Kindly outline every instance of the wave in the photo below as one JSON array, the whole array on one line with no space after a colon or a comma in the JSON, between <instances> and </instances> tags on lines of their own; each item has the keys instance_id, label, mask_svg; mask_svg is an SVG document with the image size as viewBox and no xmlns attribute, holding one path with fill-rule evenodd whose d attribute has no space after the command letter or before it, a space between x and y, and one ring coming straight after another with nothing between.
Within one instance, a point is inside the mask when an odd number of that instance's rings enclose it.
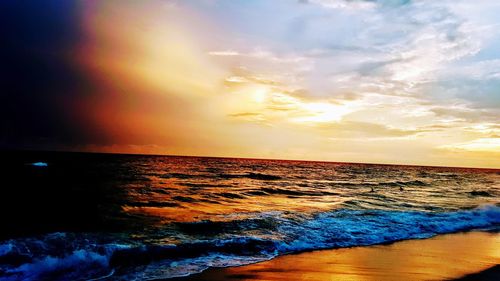
<instances>
[{"instance_id":1,"label":"wave","mask_svg":"<svg viewBox=\"0 0 500 281\"><path fill-rule=\"evenodd\" d=\"M409 180L405 181L401 180L397 181L383 181L379 182L365 181L354 182L351 180L336 180L332 181L332 185L336 186L353 187L378 187L376 186L385 187L421 187L428 186L431 184L420 180Z\"/></svg>"},{"instance_id":2,"label":"wave","mask_svg":"<svg viewBox=\"0 0 500 281\"><path fill-rule=\"evenodd\" d=\"M377 184L377 185L384 186L397 186L395 187L402 186L427 186L428 184L422 181L418 180L410 180L408 181L400 181L382 182Z\"/></svg>"},{"instance_id":3,"label":"wave","mask_svg":"<svg viewBox=\"0 0 500 281\"><path fill-rule=\"evenodd\" d=\"M65 233L52 233L39 237L25 238L8 240L0 245L0 280L84 280L106 275L110 272L109 262L110 258L116 250L130 246L104 242L93 235Z\"/></svg>"},{"instance_id":4,"label":"wave","mask_svg":"<svg viewBox=\"0 0 500 281\"><path fill-rule=\"evenodd\" d=\"M478 191L474 190L470 192L467 193L470 194L472 196L477 196L492 197L492 196L489 192L480 190Z\"/></svg>"},{"instance_id":5,"label":"wave","mask_svg":"<svg viewBox=\"0 0 500 281\"><path fill-rule=\"evenodd\" d=\"M279 188L263 187L256 191L253 191L253 195L267 195L271 194L276 195L280 195L301 196L316 196L335 195L339 195L339 193L331 192L316 190L296 190L283 188Z\"/></svg>"},{"instance_id":6,"label":"wave","mask_svg":"<svg viewBox=\"0 0 500 281\"><path fill-rule=\"evenodd\" d=\"M278 180L282 179L282 177L275 175L261 173L249 172L250 173L236 174L221 173L215 174L199 174L191 173L193 174L183 173L167 173L159 175L160 178L165 178L170 179L168 178L184 179L207 178L218 179L230 179L245 178L257 180Z\"/></svg>"},{"instance_id":7,"label":"wave","mask_svg":"<svg viewBox=\"0 0 500 281\"><path fill-rule=\"evenodd\" d=\"M167 207L178 207L182 206L178 204L173 202L155 201L151 201L143 202L137 201L139 202L131 202L126 204L126 206L133 207L156 207L160 208Z\"/></svg>"},{"instance_id":8,"label":"wave","mask_svg":"<svg viewBox=\"0 0 500 281\"><path fill-rule=\"evenodd\" d=\"M224 179L243 178L245 178L257 180L278 180L282 179L282 177L275 175L259 173L249 172L251 173L239 174L219 174L218 177Z\"/></svg>"},{"instance_id":9,"label":"wave","mask_svg":"<svg viewBox=\"0 0 500 281\"><path fill-rule=\"evenodd\" d=\"M309 215L274 212L257 214L250 218L225 221L205 221L190 223L178 223L166 225L172 236L176 236L176 244L169 244L158 239L131 240L127 233L113 234L54 233L39 237L13 239L0 243L0 280L77 280L94 279L112 274L119 279L130 279L167 278L187 275L202 271L209 267L220 267L241 265L270 259L278 255L296 252L321 249L370 245L393 242L401 240L427 238L439 234L476 230L500 231L500 207L496 205L489 205L473 209L450 212L432 212L341 209Z\"/></svg>"}]
</instances>

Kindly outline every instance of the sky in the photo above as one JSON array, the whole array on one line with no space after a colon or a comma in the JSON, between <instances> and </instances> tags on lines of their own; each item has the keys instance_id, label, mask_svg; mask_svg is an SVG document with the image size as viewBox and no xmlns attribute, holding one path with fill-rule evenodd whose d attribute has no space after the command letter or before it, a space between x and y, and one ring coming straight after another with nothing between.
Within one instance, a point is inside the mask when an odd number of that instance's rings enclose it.
<instances>
[{"instance_id":1,"label":"sky","mask_svg":"<svg viewBox=\"0 0 500 281\"><path fill-rule=\"evenodd\" d=\"M493 0L412 1L408 0L221 0L79 1L75 0L25 1L6 0L0 3L0 28L2 36L0 74L0 148L236 157L316 160L327 161L482 167L500 167L500 20L500 2Z\"/></svg>"}]
</instances>

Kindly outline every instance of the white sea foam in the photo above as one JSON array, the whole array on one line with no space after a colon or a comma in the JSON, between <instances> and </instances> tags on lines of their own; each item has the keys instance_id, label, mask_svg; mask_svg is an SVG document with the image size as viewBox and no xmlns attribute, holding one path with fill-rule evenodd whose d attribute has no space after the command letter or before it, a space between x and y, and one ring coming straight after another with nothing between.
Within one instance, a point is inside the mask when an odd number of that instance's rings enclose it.
<instances>
[{"instance_id":1,"label":"white sea foam","mask_svg":"<svg viewBox=\"0 0 500 281\"><path fill-rule=\"evenodd\" d=\"M308 218L301 216L292 217L283 215L277 212L263 214L264 217L227 222L228 226L237 229L249 228L248 235L227 235L201 239L188 238L177 245L150 244L145 242L138 244L103 243L112 239L93 235L57 233L38 238L29 238L5 241L0 247L0 269L3 273L0 280L64 280L84 277L90 279L108 275L115 269L114 278L123 280L137 278L141 279L164 278L183 276L202 271L209 267L222 267L242 265L269 259L281 254L309 250L379 244L408 239L428 238L438 234L472 230L500 230L500 206L489 205L473 209L454 212L427 212L371 210L352 210L344 209L320 213ZM260 235L250 228L260 219L265 219L267 224L258 224L259 228L268 227L260 230L268 236ZM58 245L62 243L68 243L68 248L62 251ZM205 227L212 222L205 222Z\"/></svg>"}]
</instances>

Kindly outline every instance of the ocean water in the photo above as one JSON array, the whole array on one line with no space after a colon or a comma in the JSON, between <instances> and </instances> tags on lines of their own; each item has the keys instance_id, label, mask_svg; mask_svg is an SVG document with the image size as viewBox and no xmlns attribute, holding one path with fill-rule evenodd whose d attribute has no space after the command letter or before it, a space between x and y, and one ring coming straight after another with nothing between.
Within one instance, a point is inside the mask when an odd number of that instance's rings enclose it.
<instances>
[{"instance_id":1,"label":"ocean water","mask_svg":"<svg viewBox=\"0 0 500 281\"><path fill-rule=\"evenodd\" d=\"M0 240L0 280L105 280L148 280L184 276L202 271L209 267L235 266L271 259L277 256L294 252L387 243L408 239L428 238L440 234L472 230L500 232L500 170L378 165L337 163L215 158L32 152L3 152L1 167L2 178L0 204L1 221Z\"/></svg>"}]
</instances>

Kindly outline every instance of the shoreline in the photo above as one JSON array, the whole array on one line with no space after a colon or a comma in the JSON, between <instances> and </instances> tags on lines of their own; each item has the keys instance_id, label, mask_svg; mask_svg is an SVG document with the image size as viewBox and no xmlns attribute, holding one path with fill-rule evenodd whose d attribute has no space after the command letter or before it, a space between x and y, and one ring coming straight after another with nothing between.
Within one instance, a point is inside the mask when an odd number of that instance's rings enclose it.
<instances>
[{"instance_id":1,"label":"shoreline","mask_svg":"<svg viewBox=\"0 0 500 281\"><path fill-rule=\"evenodd\" d=\"M185 277L174 278L165 280L183 281L248 280L394 280L494 280L500 271L500 233L478 232L466 232L440 235L427 239L407 240L384 245L378 245L336 249L322 250L279 256L271 260L243 266L220 268L210 268L200 273Z\"/></svg>"}]
</instances>

